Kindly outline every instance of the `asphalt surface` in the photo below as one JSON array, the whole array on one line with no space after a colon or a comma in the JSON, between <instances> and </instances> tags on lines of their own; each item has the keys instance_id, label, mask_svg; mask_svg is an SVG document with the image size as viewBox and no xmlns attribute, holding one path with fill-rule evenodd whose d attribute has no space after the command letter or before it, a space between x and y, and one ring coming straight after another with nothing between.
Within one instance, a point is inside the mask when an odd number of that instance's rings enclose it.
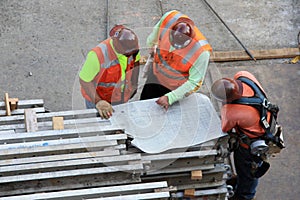
<instances>
[{"instance_id":1,"label":"asphalt surface","mask_svg":"<svg viewBox=\"0 0 300 200\"><path fill-rule=\"evenodd\" d=\"M44 99L46 107L52 111L61 111L75 109L83 107L83 100L79 93L78 73L88 51L107 36L108 30L115 24L124 24L133 29L138 34L143 56L147 53L145 41L153 26L164 12L173 9L177 9L190 16L212 45L213 49L217 51L225 51L244 50L241 46L220 21L209 9L203 1L187 0L170 1L148 0L107 0L66 1L54 0L49 1L43 0L0 0L0 57L1 61L0 66L1 77L0 82L0 96L7 92L12 97L16 97L20 99ZM299 145L300 140L299 123L299 81L300 69L299 65L286 64L290 59L277 59L273 60L251 61L220 63L210 63L211 70L217 70L220 76L232 76L237 70L247 70L255 74L271 97L281 108L279 119L283 125L287 147L281 154L271 159L271 169L261 180L257 194L257 199L297 199L300 195ZM286 48L294 48L298 46L297 35L300 29L300 0L272 0L255 0L251 1L239 0L207 1L215 10L244 45L247 48L252 50Z\"/></svg>"}]
</instances>

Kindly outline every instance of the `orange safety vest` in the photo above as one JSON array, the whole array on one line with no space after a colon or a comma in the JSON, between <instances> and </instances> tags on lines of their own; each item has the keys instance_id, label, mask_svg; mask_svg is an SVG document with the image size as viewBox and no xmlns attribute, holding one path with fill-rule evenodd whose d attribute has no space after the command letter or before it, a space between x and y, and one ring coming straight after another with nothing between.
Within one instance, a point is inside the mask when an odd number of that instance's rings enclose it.
<instances>
[{"instance_id":1,"label":"orange safety vest","mask_svg":"<svg viewBox=\"0 0 300 200\"><path fill-rule=\"evenodd\" d=\"M188 80L189 72L190 69L203 51L207 50L211 52L212 48L209 44L206 39L200 31L194 25L193 30L195 35L191 42L187 47L180 49L176 49L171 52L169 50L171 46L170 39L169 35L172 27L176 24L177 20L181 18L187 18L189 17L177 11L173 11L162 22L158 36L158 47L154 56L153 72L161 84L171 90L176 89Z\"/></svg>"},{"instance_id":2,"label":"orange safety vest","mask_svg":"<svg viewBox=\"0 0 300 200\"><path fill-rule=\"evenodd\" d=\"M110 43L111 38L109 38L102 42L96 47L92 49L97 55L100 65L100 70L99 72L92 81L95 84L97 93L101 99L106 100L107 102L115 104L127 102L130 98L134 91L131 80L133 68L136 66L134 64L136 59L131 56L128 59L125 80L121 81L122 71L121 66L118 59L116 54L113 49ZM82 87L81 90L83 97L89 101L93 102L90 98L86 93Z\"/></svg>"}]
</instances>

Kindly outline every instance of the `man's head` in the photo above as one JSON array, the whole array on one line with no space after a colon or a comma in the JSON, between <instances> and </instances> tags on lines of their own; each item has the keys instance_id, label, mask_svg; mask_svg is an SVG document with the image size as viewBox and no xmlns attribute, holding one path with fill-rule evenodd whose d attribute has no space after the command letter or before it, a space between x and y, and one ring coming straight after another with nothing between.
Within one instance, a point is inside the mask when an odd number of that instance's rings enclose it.
<instances>
[{"instance_id":1,"label":"man's head","mask_svg":"<svg viewBox=\"0 0 300 200\"><path fill-rule=\"evenodd\" d=\"M110 32L110 36L111 36L113 40L113 44L115 49L118 53L122 54L128 57L132 55L136 55L139 51L139 48L138 39L135 33L131 30L127 28L122 25L115 25Z\"/></svg>"},{"instance_id":2,"label":"man's head","mask_svg":"<svg viewBox=\"0 0 300 200\"><path fill-rule=\"evenodd\" d=\"M178 20L176 24L171 28L170 35L170 41L173 47L177 49L185 48L187 46L191 43L193 36L194 38L194 33L193 28L194 24L191 20L187 18L183 18L183 19Z\"/></svg>"},{"instance_id":3,"label":"man's head","mask_svg":"<svg viewBox=\"0 0 300 200\"><path fill-rule=\"evenodd\" d=\"M227 78L223 78L214 82L211 88L211 90L213 97L217 99L219 101L226 103L228 103L238 99L242 97L243 88L242 85L241 81Z\"/></svg>"}]
</instances>

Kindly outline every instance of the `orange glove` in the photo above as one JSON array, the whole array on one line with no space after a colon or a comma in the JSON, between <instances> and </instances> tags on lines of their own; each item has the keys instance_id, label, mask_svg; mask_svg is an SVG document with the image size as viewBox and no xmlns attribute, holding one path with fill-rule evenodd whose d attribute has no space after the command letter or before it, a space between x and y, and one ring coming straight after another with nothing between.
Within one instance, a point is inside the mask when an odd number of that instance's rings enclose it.
<instances>
[{"instance_id":1,"label":"orange glove","mask_svg":"<svg viewBox=\"0 0 300 200\"><path fill-rule=\"evenodd\" d=\"M111 104L104 100L101 100L97 102L96 107L99 113L101 118L108 119L112 116L113 111L114 111L111 105Z\"/></svg>"}]
</instances>

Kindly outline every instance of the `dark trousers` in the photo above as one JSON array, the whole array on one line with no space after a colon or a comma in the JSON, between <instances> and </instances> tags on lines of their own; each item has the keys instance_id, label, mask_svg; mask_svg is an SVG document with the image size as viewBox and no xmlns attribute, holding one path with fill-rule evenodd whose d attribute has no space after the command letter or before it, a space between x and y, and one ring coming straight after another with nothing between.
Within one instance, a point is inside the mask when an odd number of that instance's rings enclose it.
<instances>
[{"instance_id":1,"label":"dark trousers","mask_svg":"<svg viewBox=\"0 0 300 200\"><path fill-rule=\"evenodd\" d=\"M144 100L148 99L157 98L163 96L167 93L171 91L171 90L161 85L157 79L157 78L154 74L153 76L153 72L150 71L148 74L148 76L145 84L141 93L140 100Z\"/></svg>"},{"instance_id":2,"label":"dark trousers","mask_svg":"<svg viewBox=\"0 0 300 200\"><path fill-rule=\"evenodd\" d=\"M244 199L253 199L255 195L256 191L256 188L258 184L258 178L253 177L253 173L252 162L254 162L254 156L251 154L249 149L246 149L240 146L234 151L234 160L237 173L237 184L236 188L235 195Z\"/></svg>"}]
</instances>

